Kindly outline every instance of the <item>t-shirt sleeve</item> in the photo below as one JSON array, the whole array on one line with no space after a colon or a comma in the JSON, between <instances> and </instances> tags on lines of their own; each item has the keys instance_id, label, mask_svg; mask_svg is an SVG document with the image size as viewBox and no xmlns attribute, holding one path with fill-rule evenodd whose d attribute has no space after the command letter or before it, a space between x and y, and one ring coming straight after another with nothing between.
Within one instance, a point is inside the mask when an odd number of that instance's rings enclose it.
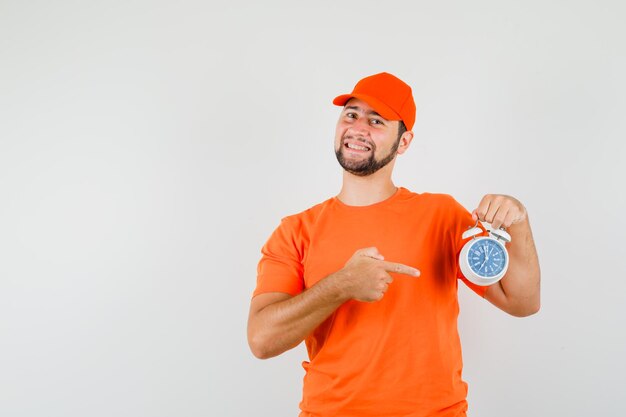
<instances>
[{"instance_id":1,"label":"t-shirt sleeve","mask_svg":"<svg viewBox=\"0 0 626 417\"><path fill-rule=\"evenodd\" d=\"M292 217L287 217L282 220L280 224L272 234L261 250L262 255L257 268L257 285L252 297L262 293L273 292L281 292L296 295L303 291L304 286L303 271L303 247L301 226L297 219Z\"/></svg>"},{"instance_id":2,"label":"t-shirt sleeve","mask_svg":"<svg viewBox=\"0 0 626 417\"><path fill-rule=\"evenodd\" d=\"M460 253L463 247L468 240L462 238L462 234L470 227L474 226L475 222L472 218L471 213L455 200L454 201L454 220L453 231L455 246L456 274L457 278L461 280L473 291L484 299L488 286L479 286L467 280L460 269L459 258ZM487 234L484 228L479 222L478 226L483 230L483 235Z\"/></svg>"}]
</instances>

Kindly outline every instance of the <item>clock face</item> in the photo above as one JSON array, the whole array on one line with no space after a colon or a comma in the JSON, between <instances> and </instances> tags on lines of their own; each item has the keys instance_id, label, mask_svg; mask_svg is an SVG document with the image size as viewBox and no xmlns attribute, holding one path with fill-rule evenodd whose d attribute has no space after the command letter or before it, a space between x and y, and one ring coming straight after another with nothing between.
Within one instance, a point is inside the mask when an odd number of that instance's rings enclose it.
<instances>
[{"instance_id":1,"label":"clock face","mask_svg":"<svg viewBox=\"0 0 626 417\"><path fill-rule=\"evenodd\" d=\"M506 264L506 254L501 244L492 239L486 238L482 239L476 239L469 249L468 256L469 265L473 272L482 277L493 277L499 274L504 268Z\"/></svg>"}]
</instances>

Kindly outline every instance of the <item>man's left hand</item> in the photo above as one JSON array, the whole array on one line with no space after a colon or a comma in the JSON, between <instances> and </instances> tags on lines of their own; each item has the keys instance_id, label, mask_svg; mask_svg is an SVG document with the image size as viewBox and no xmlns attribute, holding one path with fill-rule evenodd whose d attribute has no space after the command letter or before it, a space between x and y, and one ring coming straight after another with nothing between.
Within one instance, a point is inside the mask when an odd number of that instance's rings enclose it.
<instances>
[{"instance_id":1,"label":"man's left hand","mask_svg":"<svg viewBox=\"0 0 626 417\"><path fill-rule=\"evenodd\" d=\"M507 195L493 194L488 194L483 197L479 205L472 213L472 217L474 221L478 220L491 224L493 228L497 229L501 227L507 228L514 224L522 222L527 219L527 213L526 209L519 200Z\"/></svg>"}]
</instances>

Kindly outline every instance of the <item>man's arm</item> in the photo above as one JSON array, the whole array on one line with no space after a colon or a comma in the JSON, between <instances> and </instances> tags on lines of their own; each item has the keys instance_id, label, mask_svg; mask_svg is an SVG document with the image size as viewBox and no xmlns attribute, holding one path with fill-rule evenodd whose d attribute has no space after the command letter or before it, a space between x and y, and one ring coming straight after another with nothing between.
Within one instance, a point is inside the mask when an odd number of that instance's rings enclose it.
<instances>
[{"instance_id":1,"label":"man's arm","mask_svg":"<svg viewBox=\"0 0 626 417\"><path fill-rule=\"evenodd\" d=\"M253 354L260 359L266 359L277 355L296 346L346 300L340 293L335 276L331 275L321 280L309 289L295 296L284 293L275 292L260 294L254 297L251 302L248 323L248 343Z\"/></svg>"},{"instance_id":2,"label":"man's arm","mask_svg":"<svg viewBox=\"0 0 626 417\"><path fill-rule=\"evenodd\" d=\"M538 258L526 209L519 201L512 197L503 195L486 195L473 213L474 220L478 219L490 223L494 228L505 227L511 236L511 242L507 244L507 250L509 254L509 264L506 275L497 283L488 287L485 297L490 302L507 313L519 317L529 316L539 311L540 305L540 270Z\"/></svg>"},{"instance_id":3,"label":"man's arm","mask_svg":"<svg viewBox=\"0 0 626 417\"><path fill-rule=\"evenodd\" d=\"M365 248L357 251L341 270L328 276L297 296L276 292L261 294L252 299L248 322L248 342L253 353L256 357L264 359L276 356L296 346L343 303L351 299L368 302L378 301L382 298L393 280L388 272L395 272L419 277L419 270L401 264L385 261L376 248Z\"/></svg>"}]
</instances>

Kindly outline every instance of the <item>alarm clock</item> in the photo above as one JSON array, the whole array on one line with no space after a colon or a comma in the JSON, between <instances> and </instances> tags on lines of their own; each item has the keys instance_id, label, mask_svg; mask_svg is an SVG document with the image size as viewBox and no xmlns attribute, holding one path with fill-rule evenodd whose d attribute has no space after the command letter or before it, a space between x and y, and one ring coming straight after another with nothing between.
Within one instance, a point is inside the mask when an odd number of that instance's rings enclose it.
<instances>
[{"instance_id":1,"label":"alarm clock","mask_svg":"<svg viewBox=\"0 0 626 417\"><path fill-rule=\"evenodd\" d=\"M480 228L477 221L475 225L462 234L462 238L465 239L472 237L463 247L459 256L459 260L460 268L464 276L472 283L482 286L489 286L499 281L505 274L507 270L509 262L509 257L504 243L512 241L510 235L502 228L493 230L489 230L489 235L477 237L478 235L483 233L483 229Z\"/></svg>"}]
</instances>

